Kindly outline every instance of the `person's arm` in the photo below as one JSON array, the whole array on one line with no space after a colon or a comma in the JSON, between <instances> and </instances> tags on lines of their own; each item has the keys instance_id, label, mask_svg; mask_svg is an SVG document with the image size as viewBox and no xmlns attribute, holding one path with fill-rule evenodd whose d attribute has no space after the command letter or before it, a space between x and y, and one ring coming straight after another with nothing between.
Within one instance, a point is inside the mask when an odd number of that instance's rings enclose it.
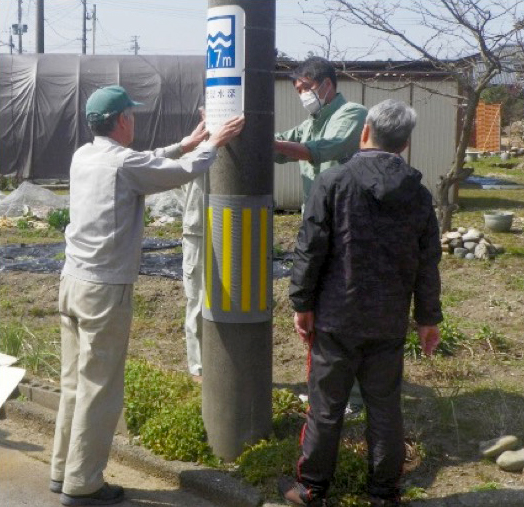
<instances>
[{"instance_id":1,"label":"person's arm","mask_svg":"<svg viewBox=\"0 0 524 507\"><path fill-rule=\"evenodd\" d=\"M244 123L244 117L234 117L226 123L205 142L200 144L194 151L177 160L161 156L157 156L156 153L162 153L162 149L151 152L138 152L129 150L126 154L120 173L120 177L125 178L132 189L138 194L151 194L179 187L195 178L209 169L217 154L217 148L226 144L242 130Z\"/></svg>"},{"instance_id":2,"label":"person's arm","mask_svg":"<svg viewBox=\"0 0 524 507\"><path fill-rule=\"evenodd\" d=\"M296 142L275 140L275 151L284 159L291 161L305 160L310 161L312 160L311 154L308 148L303 144Z\"/></svg>"},{"instance_id":3,"label":"person's arm","mask_svg":"<svg viewBox=\"0 0 524 507\"><path fill-rule=\"evenodd\" d=\"M437 324L443 320L440 299L441 286L438 265L440 261L442 252L438 222L432 204L432 199L429 191L425 190L427 204L429 211L427 222L419 241L419 265L415 282L414 293L414 318L418 325L419 336L425 353L432 353L438 344L439 338Z\"/></svg>"},{"instance_id":4,"label":"person's arm","mask_svg":"<svg viewBox=\"0 0 524 507\"><path fill-rule=\"evenodd\" d=\"M289 294L294 310L299 313L303 313L313 311L320 272L328 253L331 230L331 207L330 202L331 186L322 175L317 178L314 184L304 212L303 221L298 234L293 260Z\"/></svg>"},{"instance_id":5,"label":"person's arm","mask_svg":"<svg viewBox=\"0 0 524 507\"><path fill-rule=\"evenodd\" d=\"M293 162L302 159L297 157L298 154L285 150L286 146L299 144L302 137L304 122L290 130L280 133L275 133L274 154L274 162L281 164L289 162Z\"/></svg>"},{"instance_id":6,"label":"person's arm","mask_svg":"<svg viewBox=\"0 0 524 507\"><path fill-rule=\"evenodd\" d=\"M367 113L367 111L364 107L357 105L350 107L346 107L341 111L337 111L329 121L323 137L317 140L310 140L305 142L304 146L309 150L312 163L316 165L329 161L340 160L347 156L355 153L359 148L361 134Z\"/></svg>"},{"instance_id":7,"label":"person's arm","mask_svg":"<svg viewBox=\"0 0 524 507\"><path fill-rule=\"evenodd\" d=\"M189 136L184 137L181 142L159 149L153 150L154 155L160 157L165 157L173 159L177 159L186 154L191 152L199 145L209 137L209 133L206 128L204 120L202 120L192 132Z\"/></svg>"}]
</instances>

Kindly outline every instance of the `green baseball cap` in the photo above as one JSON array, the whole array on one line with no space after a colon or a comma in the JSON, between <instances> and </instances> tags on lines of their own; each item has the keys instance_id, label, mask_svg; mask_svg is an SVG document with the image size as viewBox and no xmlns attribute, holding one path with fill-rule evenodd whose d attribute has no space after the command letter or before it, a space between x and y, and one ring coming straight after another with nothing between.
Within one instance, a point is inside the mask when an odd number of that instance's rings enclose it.
<instances>
[{"instance_id":1,"label":"green baseball cap","mask_svg":"<svg viewBox=\"0 0 524 507\"><path fill-rule=\"evenodd\" d=\"M88 98L86 105L86 117L88 122L94 123L102 121L115 114L118 114L128 108L143 105L142 103L133 101L123 87L115 85L99 88Z\"/></svg>"}]
</instances>

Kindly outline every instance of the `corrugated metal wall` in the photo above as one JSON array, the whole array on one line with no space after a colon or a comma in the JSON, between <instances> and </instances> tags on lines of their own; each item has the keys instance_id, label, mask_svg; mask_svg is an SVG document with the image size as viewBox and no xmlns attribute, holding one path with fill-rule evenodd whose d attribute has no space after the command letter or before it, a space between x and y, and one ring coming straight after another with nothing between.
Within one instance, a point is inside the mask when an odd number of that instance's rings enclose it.
<instances>
[{"instance_id":1,"label":"corrugated metal wall","mask_svg":"<svg viewBox=\"0 0 524 507\"><path fill-rule=\"evenodd\" d=\"M395 98L411 104L418 112L418 123L412 137L411 146L403 155L411 164L423 173L425 184L433 193L440 174L445 174L449 169L453 160L456 144L457 114L456 100L440 95L429 93L425 88L438 89L441 94L457 95L457 85L453 82L423 81L424 90L415 84L408 84L396 81L386 80L363 84L356 81L339 77L338 89L348 101L363 103L368 108L387 98ZM275 92L275 130L280 133L301 123L307 116L289 79L277 76ZM277 209L299 209L302 201L302 189L298 163L275 165L275 183L274 196Z\"/></svg>"}]
</instances>

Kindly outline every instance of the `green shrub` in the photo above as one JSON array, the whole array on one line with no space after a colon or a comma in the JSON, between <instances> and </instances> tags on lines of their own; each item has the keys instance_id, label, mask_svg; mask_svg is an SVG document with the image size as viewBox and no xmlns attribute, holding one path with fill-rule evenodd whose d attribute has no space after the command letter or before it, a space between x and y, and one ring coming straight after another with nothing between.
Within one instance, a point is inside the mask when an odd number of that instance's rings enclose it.
<instances>
[{"instance_id":1,"label":"green shrub","mask_svg":"<svg viewBox=\"0 0 524 507\"><path fill-rule=\"evenodd\" d=\"M296 468L296 462L299 457L299 440L298 435L294 435L280 441L274 437L269 440L264 440L246 449L236 461L240 475L248 482L254 485L261 484L270 479L279 477L281 475L293 475Z\"/></svg>"},{"instance_id":2,"label":"green shrub","mask_svg":"<svg viewBox=\"0 0 524 507\"><path fill-rule=\"evenodd\" d=\"M49 212L47 217L47 221L50 227L51 227L62 232L64 232L66 228L70 221L70 216L68 208L59 208L61 209L56 209Z\"/></svg>"},{"instance_id":3,"label":"green shrub","mask_svg":"<svg viewBox=\"0 0 524 507\"><path fill-rule=\"evenodd\" d=\"M214 456L210 447L207 443L207 438L201 414L201 404L199 399L193 399L164 409L156 416L147 420L140 430L140 435L142 443L156 454L160 455L170 460L193 461L214 466L218 465L218 459Z\"/></svg>"},{"instance_id":4,"label":"green shrub","mask_svg":"<svg viewBox=\"0 0 524 507\"><path fill-rule=\"evenodd\" d=\"M130 433L138 435L142 426L150 419L159 415L164 409L172 407L180 403L200 396L200 386L196 385L187 374L175 372L166 372L153 367L145 361L129 360L126 365L125 380L125 394L126 420Z\"/></svg>"}]
</instances>

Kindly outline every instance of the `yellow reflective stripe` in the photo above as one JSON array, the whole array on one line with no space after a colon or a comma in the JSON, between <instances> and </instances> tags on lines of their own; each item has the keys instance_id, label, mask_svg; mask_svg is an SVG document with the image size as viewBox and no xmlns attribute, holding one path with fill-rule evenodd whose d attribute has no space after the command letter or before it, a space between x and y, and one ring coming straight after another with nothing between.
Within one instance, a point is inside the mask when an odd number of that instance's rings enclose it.
<instances>
[{"instance_id":1,"label":"yellow reflective stripe","mask_svg":"<svg viewBox=\"0 0 524 507\"><path fill-rule=\"evenodd\" d=\"M252 214L251 209L246 208L242 210L242 272L241 295L241 310L248 313L251 309L251 256L252 240L251 236L252 218Z\"/></svg>"},{"instance_id":2,"label":"yellow reflective stripe","mask_svg":"<svg viewBox=\"0 0 524 507\"><path fill-rule=\"evenodd\" d=\"M223 226L222 275L222 311L231 311L231 281L232 277L231 273L232 263L232 208L223 208Z\"/></svg>"},{"instance_id":3,"label":"yellow reflective stripe","mask_svg":"<svg viewBox=\"0 0 524 507\"><path fill-rule=\"evenodd\" d=\"M259 283L260 287L259 298L259 309L263 311L267 309L267 253L268 213L268 209L264 206L260 211L260 276Z\"/></svg>"},{"instance_id":4,"label":"yellow reflective stripe","mask_svg":"<svg viewBox=\"0 0 524 507\"><path fill-rule=\"evenodd\" d=\"M209 206L207 210L206 239L206 272L205 274L206 278L205 283L206 281L205 305L207 309L211 308L211 296L212 292L213 272L213 251L212 236L213 208Z\"/></svg>"}]
</instances>

